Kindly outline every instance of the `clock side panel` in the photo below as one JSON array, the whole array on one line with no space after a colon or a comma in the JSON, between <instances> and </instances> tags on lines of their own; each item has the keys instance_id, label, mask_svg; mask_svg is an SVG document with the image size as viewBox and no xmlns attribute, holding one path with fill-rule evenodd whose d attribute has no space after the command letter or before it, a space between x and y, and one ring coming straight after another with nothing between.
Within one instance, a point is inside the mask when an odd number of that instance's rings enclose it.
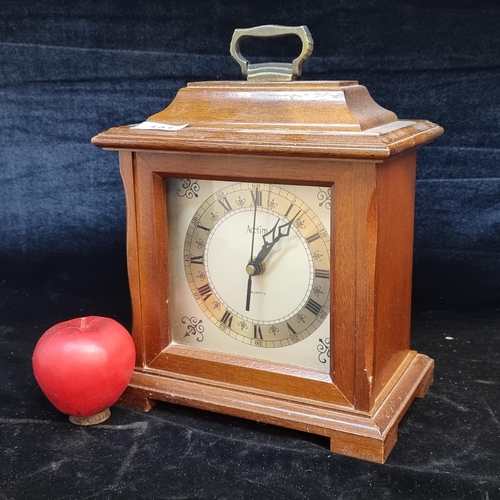
<instances>
[{"instance_id":1,"label":"clock side panel","mask_svg":"<svg viewBox=\"0 0 500 500\"><path fill-rule=\"evenodd\" d=\"M404 362L410 350L410 333L413 247L416 155L417 151L413 150L390 159L377 165L377 236L375 321L376 339L374 357L374 368L375 382L372 395L372 405L382 395L390 379Z\"/></svg>"},{"instance_id":2,"label":"clock side panel","mask_svg":"<svg viewBox=\"0 0 500 500\"><path fill-rule=\"evenodd\" d=\"M139 272L137 218L135 188L135 173L134 156L132 152L126 151L120 151L119 155L120 167L120 172L124 188L126 203L126 232L127 238L126 242L128 279L131 298L133 324L132 327L132 334L136 350L136 366L141 368L145 363L145 346L142 334L143 329L142 324L140 284Z\"/></svg>"},{"instance_id":3,"label":"clock side panel","mask_svg":"<svg viewBox=\"0 0 500 500\"><path fill-rule=\"evenodd\" d=\"M336 333L333 337L333 350L344 354L345 358L334 364L334 378L339 387L359 411L374 412L401 382L403 373L411 367L416 352L410 350L410 324L415 178L415 151L411 151L379 163L361 162L345 172L335 183L332 199L335 206L335 217L332 223L332 238L335 250L332 254L332 272L336 279L332 287L333 328Z\"/></svg>"},{"instance_id":4,"label":"clock side panel","mask_svg":"<svg viewBox=\"0 0 500 500\"><path fill-rule=\"evenodd\" d=\"M332 306L333 352L337 354L332 361L335 381L349 400L353 401L356 407L360 407L366 398L366 382L370 374L369 357L365 355L365 348L369 348L373 337L369 335L370 329L369 304L373 297L371 277L368 267L368 254L369 248L366 242L366 224L368 208L375 188L374 179L374 162L357 162L340 177L332 188L332 274L334 278L332 285Z\"/></svg>"}]
</instances>

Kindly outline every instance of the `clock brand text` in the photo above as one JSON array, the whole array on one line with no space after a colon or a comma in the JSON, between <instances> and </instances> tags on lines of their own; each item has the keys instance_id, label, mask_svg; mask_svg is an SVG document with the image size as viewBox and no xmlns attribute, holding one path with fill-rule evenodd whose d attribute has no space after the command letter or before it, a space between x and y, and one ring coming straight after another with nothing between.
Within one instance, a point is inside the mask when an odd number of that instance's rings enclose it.
<instances>
[{"instance_id":1,"label":"clock brand text","mask_svg":"<svg viewBox=\"0 0 500 500\"><path fill-rule=\"evenodd\" d=\"M261 226L255 227L248 225L246 230L246 234L247 233L253 234L252 233L261 235L262 234L266 234L268 231L268 229Z\"/></svg>"}]
</instances>

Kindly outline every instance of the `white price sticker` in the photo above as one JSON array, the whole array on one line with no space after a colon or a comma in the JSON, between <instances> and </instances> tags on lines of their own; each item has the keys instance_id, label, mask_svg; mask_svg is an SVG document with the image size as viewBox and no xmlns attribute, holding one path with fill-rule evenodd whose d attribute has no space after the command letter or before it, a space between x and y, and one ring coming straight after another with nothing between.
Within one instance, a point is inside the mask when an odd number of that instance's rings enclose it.
<instances>
[{"instance_id":1,"label":"white price sticker","mask_svg":"<svg viewBox=\"0 0 500 500\"><path fill-rule=\"evenodd\" d=\"M130 126L130 129L143 130L150 130L173 131L177 131L182 129L188 126L188 124L178 125L172 125L164 123L150 121L146 121L139 124Z\"/></svg>"}]
</instances>

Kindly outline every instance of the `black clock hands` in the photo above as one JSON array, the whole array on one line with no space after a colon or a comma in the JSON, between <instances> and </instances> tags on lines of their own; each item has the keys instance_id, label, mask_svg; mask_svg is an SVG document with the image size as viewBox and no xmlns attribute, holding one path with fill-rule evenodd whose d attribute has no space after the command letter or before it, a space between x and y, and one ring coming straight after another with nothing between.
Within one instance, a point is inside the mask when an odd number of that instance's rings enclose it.
<instances>
[{"instance_id":1,"label":"black clock hands","mask_svg":"<svg viewBox=\"0 0 500 500\"><path fill-rule=\"evenodd\" d=\"M301 212L300 209L292 219L285 223L280 223L283 219L278 219L272 229L263 235L263 245L256 258L253 257L255 238L255 230L257 207L257 201L259 197L258 187L255 192L254 203L253 225L251 247L251 253L249 262L246 267L246 271L248 274L246 298L246 311L250 311L250 306L252 291L252 277L264 273L264 261L278 241L282 238L289 236L292 224Z\"/></svg>"},{"instance_id":2,"label":"black clock hands","mask_svg":"<svg viewBox=\"0 0 500 500\"><path fill-rule=\"evenodd\" d=\"M295 216L290 220L287 223L279 225L281 219L278 219L276 223L272 229L268 232L263 235L264 243L255 260L251 263L258 268L260 265L268 255L277 242L283 237L289 236L291 227L294 221L301 212L300 209ZM271 236L271 241L267 241L267 237Z\"/></svg>"},{"instance_id":3,"label":"black clock hands","mask_svg":"<svg viewBox=\"0 0 500 500\"><path fill-rule=\"evenodd\" d=\"M261 235L264 242L260 251L257 255L257 257L249 262L246 269L248 274L251 276L256 276L264 272L264 260L269 254L279 240L290 234L290 229L293 223L302 210L299 210L292 219L285 224L280 225L281 219L278 219L272 229L265 234Z\"/></svg>"}]
</instances>

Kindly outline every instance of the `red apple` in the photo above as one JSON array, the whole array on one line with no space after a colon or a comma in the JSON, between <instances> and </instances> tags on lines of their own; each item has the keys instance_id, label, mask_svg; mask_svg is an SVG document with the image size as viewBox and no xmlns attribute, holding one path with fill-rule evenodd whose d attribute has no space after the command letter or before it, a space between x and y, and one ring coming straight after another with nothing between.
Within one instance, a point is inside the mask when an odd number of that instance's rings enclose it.
<instances>
[{"instance_id":1,"label":"red apple","mask_svg":"<svg viewBox=\"0 0 500 500\"><path fill-rule=\"evenodd\" d=\"M127 386L131 378L135 362L135 349L133 341L128 331L113 319L95 316L70 319L55 325L45 332L39 340L33 354L33 368L35 377L41 389L54 406L62 412L75 417L87 417L103 411L116 402Z\"/></svg>"}]
</instances>

